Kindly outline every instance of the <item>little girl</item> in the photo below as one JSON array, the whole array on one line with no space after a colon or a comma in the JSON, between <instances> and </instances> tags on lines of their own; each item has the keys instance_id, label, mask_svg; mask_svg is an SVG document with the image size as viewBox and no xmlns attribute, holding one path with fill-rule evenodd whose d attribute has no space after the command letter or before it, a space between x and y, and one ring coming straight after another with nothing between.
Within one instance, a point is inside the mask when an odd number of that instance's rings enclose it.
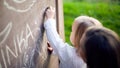
<instances>
[{"instance_id":1,"label":"little girl","mask_svg":"<svg viewBox=\"0 0 120 68\"><path fill-rule=\"evenodd\" d=\"M72 26L72 30L70 38L71 42L74 47L73 47L68 44L63 42L63 40L62 40L57 32L56 27L56 21L54 20L55 10L55 8L54 10L51 6L48 10L47 8L46 15L47 19L45 23L44 22L44 27L46 31L47 37L50 44L53 49L58 57L59 57L60 61L60 68L87 68L86 65L86 64L82 59L78 52L78 50L79 52L78 47L80 43L81 38L86 29L91 26L102 26L100 22L97 20L93 18L85 16L81 16L76 18Z\"/></svg>"}]
</instances>

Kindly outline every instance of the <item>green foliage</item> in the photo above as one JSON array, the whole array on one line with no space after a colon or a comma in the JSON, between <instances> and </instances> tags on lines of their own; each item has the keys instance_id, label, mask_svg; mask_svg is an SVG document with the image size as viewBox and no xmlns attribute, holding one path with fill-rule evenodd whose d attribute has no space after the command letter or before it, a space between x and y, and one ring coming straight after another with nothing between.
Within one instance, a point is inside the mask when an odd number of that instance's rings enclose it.
<instances>
[{"instance_id":1,"label":"green foliage","mask_svg":"<svg viewBox=\"0 0 120 68\"><path fill-rule=\"evenodd\" d=\"M99 20L104 26L109 28L113 30L119 34L120 36L120 5L115 4L101 3L93 3L77 2L72 3L74 2L65 2L64 5L64 17L65 23L64 21L65 25L65 34L66 40L69 44L70 43L69 38L71 30L72 23L76 17L80 16L81 15L87 15L95 18Z\"/></svg>"},{"instance_id":2,"label":"green foliage","mask_svg":"<svg viewBox=\"0 0 120 68\"><path fill-rule=\"evenodd\" d=\"M120 5L120 0L62 0L65 2L90 2L88 3L92 2L91 3L95 2L93 3L97 2L101 2L110 3L114 3L112 2L116 3L119 3Z\"/></svg>"}]
</instances>

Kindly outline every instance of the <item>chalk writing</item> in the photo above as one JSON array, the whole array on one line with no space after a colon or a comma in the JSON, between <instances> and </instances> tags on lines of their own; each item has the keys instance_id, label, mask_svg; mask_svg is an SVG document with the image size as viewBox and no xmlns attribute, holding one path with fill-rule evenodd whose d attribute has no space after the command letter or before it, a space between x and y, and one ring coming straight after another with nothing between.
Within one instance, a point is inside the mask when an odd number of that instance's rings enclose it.
<instances>
[{"instance_id":1,"label":"chalk writing","mask_svg":"<svg viewBox=\"0 0 120 68\"><path fill-rule=\"evenodd\" d=\"M27 52L24 52L25 50L31 48L29 47L28 46L28 41L31 36L31 38L34 42L34 37L32 33L33 33L32 30L31 30L29 25L27 23L26 26L26 30L24 31L22 30L20 34L21 35L18 35L14 36L13 40L13 44L14 43L12 48L13 48L12 50L9 46L9 44L6 44L5 46L5 50L7 51L3 51L1 48L1 53L4 65L5 68L9 67L7 66L7 62L10 66L11 64L11 62L10 57L11 59L10 55L14 58L16 58L20 55L17 53L23 53L24 55L23 59L24 59L23 65L24 64L26 64L29 58L28 57ZM10 30L10 29L9 30L7 25L5 29L3 30L6 31L8 31L8 29L10 33ZM23 34L25 34L25 37L23 37ZM8 27L11 28L13 27L11 26ZM1 67L2 67L1 63L0 66ZM13 23L8 23L11 24ZM7 32L3 32L5 33ZM7 37L6 38L7 40Z\"/></svg>"},{"instance_id":2,"label":"chalk writing","mask_svg":"<svg viewBox=\"0 0 120 68\"><path fill-rule=\"evenodd\" d=\"M23 37L23 32L22 30L20 38L17 34L17 41L20 54L21 53L22 53L21 47L23 43L24 45L25 43L25 39ZM15 40L15 39L14 38L14 40Z\"/></svg>"},{"instance_id":3,"label":"chalk writing","mask_svg":"<svg viewBox=\"0 0 120 68\"><path fill-rule=\"evenodd\" d=\"M4 30L0 32L0 46L3 42L4 43L8 36L10 32L12 27L12 23L10 22L5 28Z\"/></svg>"},{"instance_id":4,"label":"chalk writing","mask_svg":"<svg viewBox=\"0 0 120 68\"><path fill-rule=\"evenodd\" d=\"M26 45L25 45L27 48L28 44L28 40L30 36L31 36L31 37L34 41L34 38L32 34L32 32L28 24L27 23L26 34Z\"/></svg>"},{"instance_id":5,"label":"chalk writing","mask_svg":"<svg viewBox=\"0 0 120 68\"><path fill-rule=\"evenodd\" d=\"M1 49L2 58L4 63L5 68L7 68L6 60L4 54L3 50Z\"/></svg>"},{"instance_id":6,"label":"chalk writing","mask_svg":"<svg viewBox=\"0 0 120 68\"><path fill-rule=\"evenodd\" d=\"M6 49L7 57L9 65L11 65L9 53L11 53L16 59L17 57L18 56L16 44L15 46L14 44L15 48L15 54L14 51L13 52L6 44Z\"/></svg>"},{"instance_id":7,"label":"chalk writing","mask_svg":"<svg viewBox=\"0 0 120 68\"><path fill-rule=\"evenodd\" d=\"M26 49L28 46L28 40L30 36L31 36L34 41L34 38L32 34L32 32L28 24L26 26L26 36L27 37L23 38L23 30L21 33L20 38L17 34L17 39L18 47L21 54L22 52L22 47L21 49L23 43L25 45L23 47Z\"/></svg>"},{"instance_id":8,"label":"chalk writing","mask_svg":"<svg viewBox=\"0 0 120 68\"><path fill-rule=\"evenodd\" d=\"M13 0L13 2L18 3L22 3L26 1L27 0Z\"/></svg>"},{"instance_id":9,"label":"chalk writing","mask_svg":"<svg viewBox=\"0 0 120 68\"><path fill-rule=\"evenodd\" d=\"M7 8L16 12L21 12L21 13L29 11L33 6L36 2L38 0L32 0L32 2L31 5L30 3L28 7L23 9L17 8L15 8L15 6L8 5L10 4L5 0L4 0L4 4ZM27 0L19 0L21 1L17 0L12 0L16 3L23 3L25 1Z\"/></svg>"}]
</instances>

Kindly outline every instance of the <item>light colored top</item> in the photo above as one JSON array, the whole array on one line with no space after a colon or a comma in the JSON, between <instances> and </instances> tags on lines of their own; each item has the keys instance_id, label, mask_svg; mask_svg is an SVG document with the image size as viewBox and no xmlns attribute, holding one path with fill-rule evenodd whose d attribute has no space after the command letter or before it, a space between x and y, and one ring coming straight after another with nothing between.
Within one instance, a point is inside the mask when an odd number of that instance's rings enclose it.
<instances>
[{"instance_id":1,"label":"light colored top","mask_svg":"<svg viewBox=\"0 0 120 68\"><path fill-rule=\"evenodd\" d=\"M86 65L82 59L82 58L77 55L76 50L75 48L71 46L66 43L62 42L64 41L62 40L57 32L56 27L56 21L53 19L48 19L44 24L44 25L46 32L47 37L49 42L51 46L55 52L56 56L57 55L60 60L60 68L87 68Z\"/></svg>"}]
</instances>

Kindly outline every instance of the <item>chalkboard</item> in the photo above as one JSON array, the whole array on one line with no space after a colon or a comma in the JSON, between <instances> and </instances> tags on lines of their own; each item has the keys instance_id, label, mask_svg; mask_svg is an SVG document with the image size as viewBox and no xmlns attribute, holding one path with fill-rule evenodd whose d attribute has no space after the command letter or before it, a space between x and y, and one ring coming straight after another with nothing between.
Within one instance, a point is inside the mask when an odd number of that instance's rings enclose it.
<instances>
[{"instance_id":1,"label":"chalkboard","mask_svg":"<svg viewBox=\"0 0 120 68\"><path fill-rule=\"evenodd\" d=\"M57 13L55 14L60 14L59 13L58 11L59 6L58 8L59 5L57 0L0 0L0 68L47 68L47 67L49 63L49 59L50 55L48 54L47 47L47 38L46 40L45 32L43 27L44 17L43 19L44 12L47 7L51 5L56 7L56 9ZM58 15L57 16L57 20L59 19Z\"/></svg>"}]
</instances>

